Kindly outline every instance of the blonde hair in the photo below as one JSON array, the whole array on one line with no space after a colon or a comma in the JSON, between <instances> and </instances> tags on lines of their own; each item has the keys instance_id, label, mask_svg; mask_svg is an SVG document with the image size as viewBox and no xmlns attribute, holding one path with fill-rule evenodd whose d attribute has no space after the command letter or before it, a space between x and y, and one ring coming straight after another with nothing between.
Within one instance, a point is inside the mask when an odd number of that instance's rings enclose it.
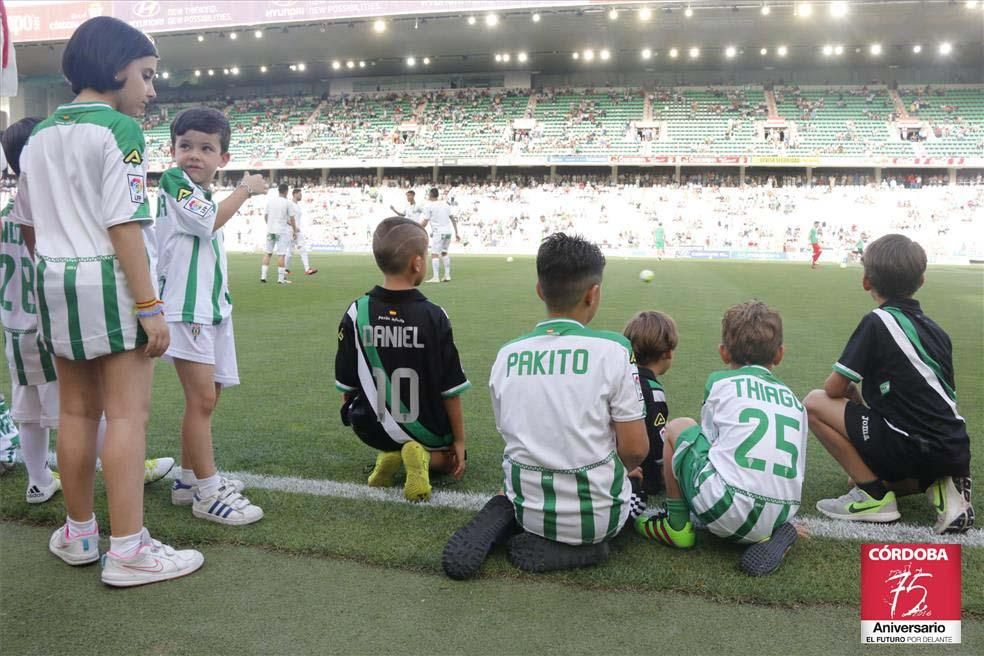
<instances>
[{"instance_id":1,"label":"blonde hair","mask_svg":"<svg viewBox=\"0 0 984 656\"><path fill-rule=\"evenodd\" d=\"M637 362L642 363L657 361L671 351L676 349L678 342L678 336L676 324L670 316L664 313L656 311L641 311L631 318L625 328L624 335L631 343Z\"/></svg>"},{"instance_id":2,"label":"blonde hair","mask_svg":"<svg viewBox=\"0 0 984 656\"><path fill-rule=\"evenodd\" d=\"M776 355L783 343L782 319L778 312L760 301L753 300L730 307L725 313L722 322L722 343L729 353L733 362L739 365L756 365L769 366L775 361Z\"/></svg>"}]
</instances>

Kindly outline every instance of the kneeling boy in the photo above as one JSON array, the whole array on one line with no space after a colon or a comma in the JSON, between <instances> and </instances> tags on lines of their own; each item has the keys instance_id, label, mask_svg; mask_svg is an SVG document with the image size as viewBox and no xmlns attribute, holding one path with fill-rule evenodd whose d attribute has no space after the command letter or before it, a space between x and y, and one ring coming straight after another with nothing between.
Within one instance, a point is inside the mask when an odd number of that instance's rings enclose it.
<instances>
[{"instance_id":1,"label":"kneeling boy","mask_svg":"<svg viewBox=\"0 0 984 656\"><path fill-rule=\"evenodd\" d=\"M447 314L416 289L423 281L426 268L427 233L419 224L407 218L393 217L380 222L373 236L373 255L384 276L384 282L351 304L341 321L338 332L339 343L335 361L336 387L345 394L341 420L367 445L380 451L367 484L373 487L391 486L402 464L406 470L404 497L410 501L426 501L431 497L430 470L460 478L465 470L465 433L460 395L471 386L463 372Z\"/></svg>"},{"instance_id":2,"label":"kneeling boy","mask_svg":"<svg viewBox=\"0 0 984 656\"><path fill-rule=\"evenodd\" d=\"M665 432L664 470L667 493L666 512L636 520L637 531L646 537L672 547L689 548L695 545L695 531L690 519L691 510L717 536L737 542L754 544L743 557L742 568L751 575L773 572L798 534L789 522L800 506L808 429L806 410L789 388L771 373L784 357L782 322L778 313L761 302L753 301L730 307L722 321L721 359L731 369L712 373L707 380L700 425L687 417L670 421Z\"/></svg>"}]
</instances>

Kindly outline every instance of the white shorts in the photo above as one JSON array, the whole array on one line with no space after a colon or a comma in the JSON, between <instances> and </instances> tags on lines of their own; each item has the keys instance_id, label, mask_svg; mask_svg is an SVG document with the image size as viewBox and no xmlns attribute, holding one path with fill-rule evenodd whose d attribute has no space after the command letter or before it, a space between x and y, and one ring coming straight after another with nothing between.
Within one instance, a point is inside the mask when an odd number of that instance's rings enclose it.
<instances>
[{"instance_id":1,"label":"white shorts","mask_svg":"<svg viewBox=\"0 0 984 656\"><path fill-rule=\"evenodd\" d=\"M14 381L12 389L10 412L14 421L18 423L39 423L44 428L57 429L59 421L59 395L57 382L51 382L38 385L20 385Z\"/></svg>"},{"instance_id":2,"label":"white shorts","mask_svg":"<svg viewBox=\"0 0 984 656\"><path fill-rule=\"evenodd\" d=\"M52 356L47 351L40 340L39 334L35 332L29 332L21 333L9 331L4 331L5 351L11 380L14 384L25 385L39 385L56 381L56 373Z\"/></svg>"},{"instance_id":3,"label":"white shorts","mask_svg":"<svg viewBox=\"0 0 984 656\"><path fill-rule=\"evenodd\" d=\"M304 253L308 253L309 251L308 243L303 233L298 232L296 236L291 242L292 248L296 249L299 252Z\"/></svg>"},{"instance_id":4,"label":"white shorts","mask_svg":"<svg viewBox=\"0 0 984 656\"><path fill-rule=\"evenodd\" d=\"M265 252L275 254L279 256L286 256L291 246L291 236L289 232L279 234L268 232L265 247Z\"/></svg>"},{"instance_id":5,"label":"white shorts","mask_svg":"<svg viewBox=\"0 0 984 656\"><path fill-rule=\"evenodd\" d=\"M240 385L232 320L230 316L217 325L176 322L168 322L171 341L164 358L172 363L174 358L214 366L214 381L224 388Z\"/></svg>"},{"instance_id":6,"label":"white shorts","mask_svg":"<svg viewBox=\"0 0 984 656\"><path fill-rule=\"evenodd\" d=\"M451 242L452 235L451 233L441 234L435 234L437 233L431 235L430 244L430 249L432 253L447 253Z\"/></svg>"}]
</instances>

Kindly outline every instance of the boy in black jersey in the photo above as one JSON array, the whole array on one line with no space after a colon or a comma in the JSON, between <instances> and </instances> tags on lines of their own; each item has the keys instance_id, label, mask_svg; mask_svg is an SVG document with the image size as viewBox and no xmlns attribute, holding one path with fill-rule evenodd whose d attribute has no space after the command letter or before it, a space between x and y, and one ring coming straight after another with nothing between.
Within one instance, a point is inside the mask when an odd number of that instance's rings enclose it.
<instances>
[{"instance_id":1,"label":"boy in black jersey","mask_svg":"<svg viewBox=\"0 0 984 656\"><path fill-rule=\"evenodd\" d=\"M678 341L678 335L675 323L671 317L658 311L641 311L628 322L623 335L630 341L636 361L646 409L646 425L649 441L649 453L639 469L629 474L634 490L643 496L659 494L663 490L662 467L663 441L662 432L668 420L668 407L664 388L657 378L669 370Z\"/></svg>"},{"instance_id":2,"label":"boy in black jersey","mask_svg":"<svg viewBox=\"0 0 984 656\"><path fill-rule=\"evenodd\" d=\"M390 217L379 224L373 236L373 255L385 281L351 304L338 327L339 344L335 362L336 386L343 393L342 422L352 426L360 440L380 451L367 483L374 487L391 486L401 464L406 468L405 497L411 501L427 501L431 494L430 469L460 478L465 469L465 436L460 394L471 386L461 367L447 314L416 290L425 277L428 233L410 218Z\"/></svg>"},{"instance_id":3,"label":"boy in black jersey","mask_svg":"<svg viewBox=\"0 0 984 656\"><path fill-rule=\"evenodd\" d=\"M895 497L925 491L937 514L935 533L962 533L974 524L974 511L971 505L970 444L965 421L957 411L950 337L924 313L912 296L923 285L927 259L923 248L903 235L891 234L872 242L864 252L862 286L875 300L879 307L862 318L822 390L814 390L804 399L812 431L853 480L855 487L842 497L818 501L817 510L832 518L853 521L888 522L900 519Z\"/></svg>"}]
</instances>

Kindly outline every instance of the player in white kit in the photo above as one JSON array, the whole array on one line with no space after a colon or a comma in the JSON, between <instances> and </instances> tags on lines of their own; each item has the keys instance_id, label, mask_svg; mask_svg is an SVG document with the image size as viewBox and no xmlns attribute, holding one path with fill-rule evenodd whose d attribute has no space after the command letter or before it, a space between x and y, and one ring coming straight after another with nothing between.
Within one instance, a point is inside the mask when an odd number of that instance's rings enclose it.
<instances>
[{"instance_id":1,"label":"player in white kit","mask_svg":"<svg viewBox=\"0 0 984 656\"><path fill-rule=\"evenodd\" d=\"M303 231L303 223L302 219L303 211L300 204L302 200L302 188L295 188L292 192L292 198L291 209L294 219L294 223L296 230L290 243L285 258L285 270L289 275L290 269L290 261L294 248L299 251L304 268L305 275L313 275L318 273L318 269L311 267L309 259L309 246L305 235Z\"/></svg>"},{"instance_id":2,"label":"player in white kit","mask_svg":"<svg viewBox=\"0 0 984 656\"><path fill-rule=\"evenodd\" d=\"M391 204L390 209L396 215L404 218L408 218L420 224L423 219L424 208L415 201L415 191L411 189L406 192L406 204L402 210L398 210Z\"/></svg>"},{"instance_id":3,"label":"player in white kit","mask_svg":"<svg viewBox=\"0 0 984 656\"><path fill-rule=\"evenodd\" d=\"M271 257L275 252L278 257L278 284L290 284L286 279L285 258L290 248L290 243L297 231L294 219L292 205L287 198L287 193L290 186L286 183L278 184L278 195L269 198L266 211L267 233L265 249L265 254L262 260L260 282L267 283L267 274Z\"/></svg>"},{"instance_id":4,"label":"player in white kit","mask_svg":"<svg viewBox=\"0 0 984 656\"><path fill-rule=\"evenodd\" d=\"M452 230L456 241L460 241L456 218L452 216L450 207L447 202L439 200L439 190L435 187L429 191L429 202L423 212L422 226L431 225L431 235L430 246L432 262L433 276L425 282L451 281L451 263L448 251L452 236ZM440 277L440 264L443 259L445 272L443 278Z\"/></svg>"}]
</instances>

